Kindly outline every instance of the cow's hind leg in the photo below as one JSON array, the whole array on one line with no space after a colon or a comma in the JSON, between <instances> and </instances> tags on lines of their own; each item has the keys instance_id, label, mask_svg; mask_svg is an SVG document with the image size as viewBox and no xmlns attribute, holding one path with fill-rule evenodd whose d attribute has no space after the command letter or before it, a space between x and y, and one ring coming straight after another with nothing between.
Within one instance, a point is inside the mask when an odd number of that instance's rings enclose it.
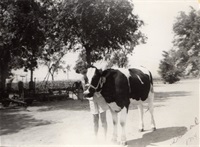
<instances>
[{"instance_id":1,"label":"cow's hind leg","mask_svg":"<svg viewBox=\"0 0 200 147\"><path fill-rule=\"evenodd\" d=\"M117 131L118 127L117 129L118 119L118 113L113 110L110 108L111 114L112 114L113 122L113 133L112 140L113 142L117 142L117 135L118 129Z\"/></svg>"},{"instance_id":2,"label":"cow's hind leg","mask_svg":"<svg viewBox=\"0 0 200 147\"><path fill-rule=\"evenodd\" d=\"M139 132L143 132L144 131L144 127L143 114L144 114L143 110L143 106L142 101L139 101L137 107L138 105L139 119Z\"/></svg>"},{"instance_id":3,"label":"cow's hind leg","mask_svg":"<svg viewBox=\"0 0 200 147\"><path fill-rule=\"evenodd\" d=\"M151 87L148 98L148 104L151 117L151 125L152 131L155 131L156 130L156 126L154 118L154 113L153 115L154 111L154 107L153 103L154 99L154 92L152 84Z\"/></svg>"},{"instance_id":4,"label":"cow's hind leg","mask_svg":"<svg viewBox=\"0 0 200 147\"><path fill-rule=\"evenodd\" d=\"M126 123L127 112L128 112L126 107L124 107L121 111L120 121L121 129L122 129L121 132L121 143L122 145L126 145L126 133L125 129Z\"/></svg>"}]
</instances>

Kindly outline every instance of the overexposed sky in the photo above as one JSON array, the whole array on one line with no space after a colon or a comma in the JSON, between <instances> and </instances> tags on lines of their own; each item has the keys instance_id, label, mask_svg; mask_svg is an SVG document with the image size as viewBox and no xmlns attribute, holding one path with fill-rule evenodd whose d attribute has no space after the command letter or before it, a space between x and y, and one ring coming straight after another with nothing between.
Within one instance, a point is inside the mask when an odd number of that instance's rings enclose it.
<instances>
[{"instance_id":1,"label":"overexposed sky","mask_svg":"<svg viewBox=\"0 0 200 147\"><path fill-rule=\"evenodd\" d=\"M168 50L172 49L172 42L174 34L173 33L173 25L180 11L184 11L186 12L190 11L190 6L194 7L195 9L199 9L198 0L137 0L133 1L135 5L135 11L139 16L145 22L145 26L142 29L148 38L147 43L143 45L140 45L135 48L134 53L132 57L130 57L130 62L133 64L138 64L142 65L146 67L153 73L154 77L159 75L158 74L158 69L159 63L162 58L162 52Z\"/></svg>"},{"instance_id":2,"label":"overexposed sky","mask_svg":"<svg viewBox=\"0 0 200 147\"><path fill-rule=\"evenodd\" d=\"M175 21L175 19L178 15L180 11L189 12L190 10L190 5L196 9L200 9L199 5L198 0L132 0L134 4L134 12L140 16L138 17L145 22L145 26L142 27L142 31L148 38L147 43L136 47L132 56L129 57L129 62L130 66L135 65L141 65L147 67L152 73L154 77L158 77L158 69L159 63L162 58L162 51L166 51L172 49L173 32L172 28ZM73 67L77 58L77 54L69 53L65 59L67 64L71 65L71 71L69 74L69 79L79 79L82 77L73 71ZM47 72L47 68L43 67L39 67L34 73L34 77L38 80L43 80ZM67 80L67 75L61 72L57 75L55 75L55 80ZM16 72L19 75L26 75L29 82L29 73L23 73L21 70ZM18 79L22 80L21 79L18 75Z\"/></svg>"}]
</instances>

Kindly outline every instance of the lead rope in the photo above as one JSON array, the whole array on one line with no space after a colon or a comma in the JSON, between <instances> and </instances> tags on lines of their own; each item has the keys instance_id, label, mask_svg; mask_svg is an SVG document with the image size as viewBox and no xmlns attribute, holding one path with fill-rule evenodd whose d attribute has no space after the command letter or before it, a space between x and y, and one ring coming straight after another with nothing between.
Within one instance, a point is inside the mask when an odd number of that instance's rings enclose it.
<instances>
[{"instance_id":1,"label":"lead rope","mask_svg":"<svg viewBox=\"0 0 200 147\"><path fill-rule=\"evenodd\" d=\"M104 82L101 81L103 81L102 78L100 78L98 83L96 87L94 87L94 86L90 84L88 88L92 88L96 90L97 90L100 84L101 88L102 88Z\"/></svg>"}]
</instances>

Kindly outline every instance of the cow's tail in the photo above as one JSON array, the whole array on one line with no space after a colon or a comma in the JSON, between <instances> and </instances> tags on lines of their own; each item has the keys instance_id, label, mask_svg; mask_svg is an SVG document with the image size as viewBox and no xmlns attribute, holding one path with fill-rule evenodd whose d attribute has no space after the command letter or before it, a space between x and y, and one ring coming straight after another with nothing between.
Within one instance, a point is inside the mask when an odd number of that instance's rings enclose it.
<instances>
[{"instance_id":1,"label":"cow's tail","mask_svg":"<svg viewBox=\"0 0 200 147\"><path fill-rule=\"evenodd\" d=\"M153 82L153 78L151 72L149 72L150 74L150 83L151 87L150 85L150 90L153 94L154 93ZM150 109L148 104L148 107L146 111L145 112L145 113L149 111Z\"/></svg>"},{"instance_id":2,"label":"cow's tail","mask_svg":"<svg viewBox=\"0 0 200 147\"><path fill-rule=\"evenodd\" d=\"M153 86L153 78L151 72L149 72L150 74L150 82Z\"/></svg>"}]
</instances>

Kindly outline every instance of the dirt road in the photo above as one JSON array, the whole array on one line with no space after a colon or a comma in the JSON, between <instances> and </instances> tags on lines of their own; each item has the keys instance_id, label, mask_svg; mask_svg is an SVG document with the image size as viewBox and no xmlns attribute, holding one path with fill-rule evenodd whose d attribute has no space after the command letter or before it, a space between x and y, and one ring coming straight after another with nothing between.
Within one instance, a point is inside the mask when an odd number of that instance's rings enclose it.
<instances>
[{"instance_id":1,"label":"dirt road","mask_svg":"<svg viewBox=\"0 0 200 147\"><path fill-rule=\"evenodd\" d=\"M46 146L79 145L92 146L96 145L115 146L109 141L112 134L112 123L110 111L107 112L108 124L108 137L107 141L103 141L102 137L102 129L100 126L99 139L95 140L93 136L93 127L92 116L89 111L88 101L84 100L83 102L76 100L64 100L66 101L49 102L44 105L44 104L35 103L34 106L28 107L28 112L22 108L4 109L0 108L0 133L1 137L0 141L0 145L5 146L34 146L39 145ZM138 112L135 105L131 104L127 120L126 133L127 134L128 146L145 146L167 146L186 145L191 139L186 138L183 140L185 134L187 134L191 127L193 130L196 136L191 136L199 139L198 135L199 129L198 127L192 128L196 120L199 120L199 80L184 80L172 85L155 83L155 118L157 126L157 131L153 132L150 131L150 116L147 111L144 116L145 128L145 132L141 133L138 132Z\"/></svg>"}]
</instances>

